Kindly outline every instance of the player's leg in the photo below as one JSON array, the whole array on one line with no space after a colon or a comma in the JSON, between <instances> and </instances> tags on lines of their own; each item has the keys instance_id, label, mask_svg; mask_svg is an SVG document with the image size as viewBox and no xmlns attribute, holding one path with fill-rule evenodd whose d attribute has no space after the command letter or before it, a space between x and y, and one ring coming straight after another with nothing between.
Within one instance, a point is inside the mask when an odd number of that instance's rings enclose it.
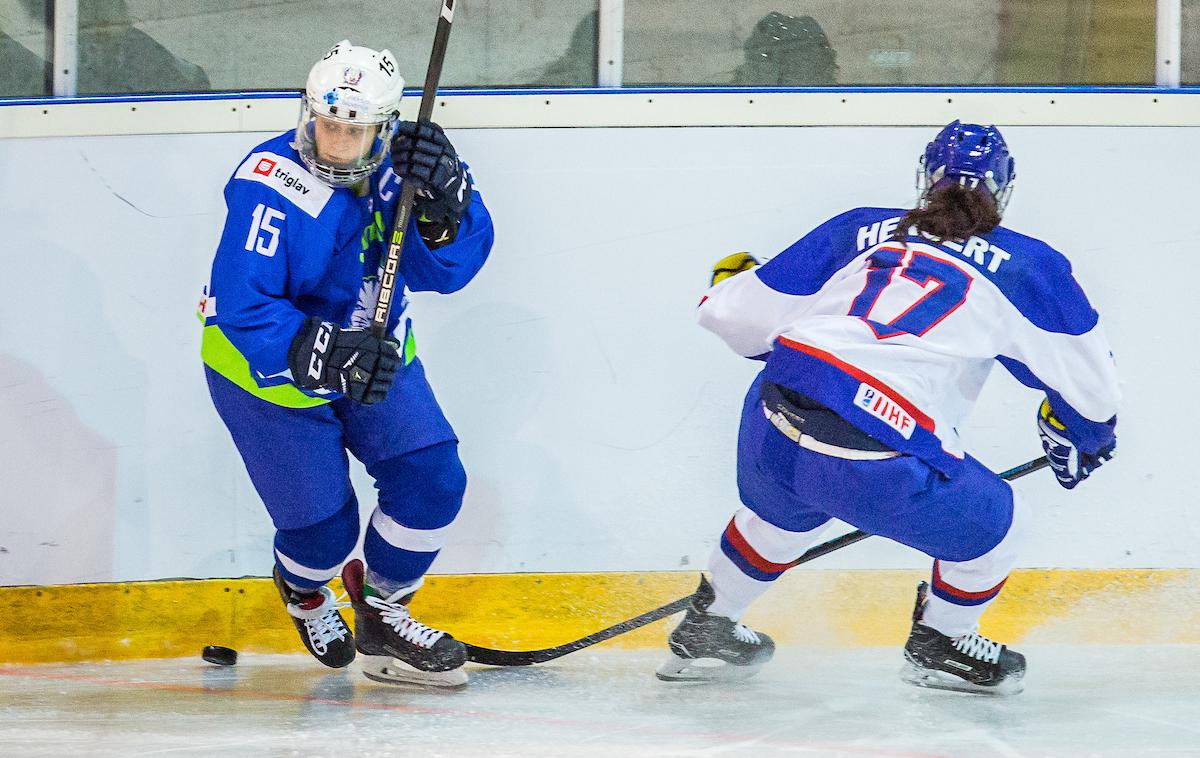
<instances>
[{"instance_id":1,"label":"player's leg","mask_svg":"<svg viewBox=\"0 0 1200 758\"><path fill-rule=\"evenodd\" d=\"M759 390L760 380L755 380L746 396L739 434L737 472L740 498L744 504L729 522L710 558L711 587L703 585L681 623L673 630L668 643L673 656L658 669L658 678L670 681L746 678L759 670L772 657L775 645L768 635L753 631L739 621L754 600L761 596L786 569L788 563L801 555L814 543L830 518L806 506L780 479L789 478L800 448L768 423L760 407Z\"/></svg>"},{"instance_id":2,"label":"player's leg","mask_svg":"<svg viewBox=\"0 0 1200 758\"><path fill-rule=\"evenodd\" d=\"M457 442L429 387L419 361L404 368L383 404L344 409L348 446L374 479L379 493L378 505L370 519L364 544L365 570L352 562L342 575L356 612L356 635L359 652L371 658L364 664L364 673L373 679L450 686L465 684L466 647L446 633L421 623L411 616L407 606L423 582L423 577L444 544L448 530L460 510L467 478L457 452Z\"/></svg>"},{"instance_id":3,"label":"player's leg","mask_svg":"<svg viewBox=\"0 0 1200 758\"><path fill-rule=\"evenodd\" d=\"M276 563L273 578L287 609L307 649L320 661L330 667L339 668L348 665L355 657L354 638L339 611L349 605L343 598L337 598L327 584L337 573L339 568L355 546L359 532L358 503L352 492L341 511L315 524L287 529L277 529L274 544Z\"/></svg>"},{"instance_id":4,"label":"player's leg","mask_svg":"<svg viewBox=\"0 0 1200 758\"><path fill-rule=\"evenodd\" d=\"M462 667L466 660L466 648L449 634L420 623L408 613L408 605L423 582L424 575L445 542L446 533L460 508L467 478L457 455L457 442L449 441L383 461L368 468L379 488L379 504L371 518L364 545L364 555L370 569L360 592L352 586L357 583L347 578L347 587L355 603L358 646L363 655L384 657L380 668L363 671L377 678L454 686L466 683ZM391 665L390 656L419 672L415 678L405 667ZM385 646L402 654L394 655L384 651ZM350 566L346 576L359 569Z\"/></svg>"},{"instance_id":5,"label":"player's leg","mask_svg":"<svg viewBox=\"0 0 1200 758\"><path fill-rule=\"evenodd\" d=\"M795 481L807 485L812 496L828 499L830 514L869 532L906 544L936 558L933 596L921 590L905 655L910 664L904 675L906 681L926 686L1004 694L1020 691L1024 668L1024 657L976 633L981 614L1000 593L1028 528L1029 511L1015 500L1010 486L969 455L955 477L945 478L914 457L906 456L889 460L857 462L809 458L810 467ZM839 483L854 479L856 487L846 488Z\"/></svg>"},{"instance_id":6,"label":"player's leg","mask_svg":"<svg viewBox=\"0 0 1200 758\"><path fill-rule=\"evenodd\" d=\"M345 607L325 585L333 578L354 547L358 534L358 511L347 473L348 462L341 444L341 425L327 405L304 409L283 408L251 395L206 367L210 393L216 409L229 430L254 485L276 527L274 579L284 603L307 649L321 662L334 668L348 665L356 655L353 638L338 609Z\"/></svg>"},{"instance_id":7,"label":"player's leg","mask_svg":"<svg viewBox=\"0 0 1200 758\"><path fill-rule=\"evenodd\" d=\"M976 480L969 494L959 491L943 495L961 511L963 502L977 503L990 497L996 505L983 511L991 514L990 527L979 525L977 516L959 525L960 529L974 528L990 536L985 542L966 545L952 536L941 545L931 544L926 551L935 557L930 584L919 584L912 630L905 648L906 665L901 678L918 686L1012 695L1022 691L1026 662L1022 655L977 633L981 615L1000 594L1028 532L1032 515L1026 503L1004 482L976 464L967 478ZM999 536L994 545L985 547Z\"/></svg>"}]
</instances>

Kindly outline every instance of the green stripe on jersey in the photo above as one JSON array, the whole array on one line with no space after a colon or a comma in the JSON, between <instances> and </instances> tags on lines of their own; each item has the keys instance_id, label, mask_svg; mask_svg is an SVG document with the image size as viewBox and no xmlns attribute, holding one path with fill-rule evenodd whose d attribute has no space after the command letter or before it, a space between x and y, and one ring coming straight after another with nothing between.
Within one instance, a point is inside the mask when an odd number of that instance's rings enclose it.
<instances>
[{"instance_id":1,"label":"green stripe on jersey","mask_svg":"<svg viewBox=\"0 0 1200 758\"><path fill-rule=\"evenodd\" d=\"M329 400L310 396L303 393L292 383L268 387L260 387L254 379L247 360L228 339L216 324L205 326L203 330L201 356L204 363L216 372L252 395L279 406L291 408L307 408L327 404Z\"/></svg>"}]
</instances>

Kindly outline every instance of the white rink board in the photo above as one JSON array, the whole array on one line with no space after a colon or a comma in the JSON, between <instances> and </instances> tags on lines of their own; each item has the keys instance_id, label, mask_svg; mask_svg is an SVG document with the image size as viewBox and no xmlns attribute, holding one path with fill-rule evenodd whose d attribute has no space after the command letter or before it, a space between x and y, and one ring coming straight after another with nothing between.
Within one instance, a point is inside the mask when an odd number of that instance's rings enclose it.
<instances>
[{"instance_id":1,"label":"white rink board","mask_svg":"<svg viewBox=\"0 0 1200 758\"><path fill-rule=\"evenodd\" d=\"M451 130L496 219L497 245L481 276L458 295L413 297L418 350L458 435L470 481L466 504L435 573L699 569L737 502L732 454L742 393L755 370L692 322L713 259L737 249L770 256L824 219L855 205L910 205L916 156L935 130L894 127L681 128ZM0 139L0 204L4 221L0 329L0 585L266 574L271 564L271 525L208 398L198 357L200 328L193 312L223 220L222 185L242 155L267 134ZM1007 127L1020 177L1006 223L1063 249L1105 319L1126 391L1117 460L1072 494L1060 490L1045 471L1018 484L1042 519L1019 565L1030 567L1200 567L1192 447L1200 411L1187 397L1200 371L1188 263L1200 231L1191 178L1198 173L1197 127ZM1032 419L1038 398L997 369L966 432L970 450L999 470L1040 455ZM820 560L820 568L888 568L926 565L915 552L877 539ZM359 467L354 476L365 513L374 504L374 491Z\"/></svg>"}]
</instances>

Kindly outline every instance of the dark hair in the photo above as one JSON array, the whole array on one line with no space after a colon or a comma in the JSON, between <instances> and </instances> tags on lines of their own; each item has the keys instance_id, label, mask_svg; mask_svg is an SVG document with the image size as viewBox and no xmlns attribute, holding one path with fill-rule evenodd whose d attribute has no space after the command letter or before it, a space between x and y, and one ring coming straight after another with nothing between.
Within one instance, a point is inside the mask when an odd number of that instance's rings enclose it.
<instances>
[{"instance_id":1,"label":"dark hair","mask_svg":"<svg viewBox=\"0 0 1200 758\"><path fill-rule=\"evenodd\" d=\"M930 191L926 205L911 210L900 220L895 235L902 241L910 228L916 226L918 233L923 232L943 240L964 241L972 236L989 232L1000 224L1001 218L994 199L987 191L981 188L970 189L956 183L949 183Z\"/></svg>"}]
</instances>

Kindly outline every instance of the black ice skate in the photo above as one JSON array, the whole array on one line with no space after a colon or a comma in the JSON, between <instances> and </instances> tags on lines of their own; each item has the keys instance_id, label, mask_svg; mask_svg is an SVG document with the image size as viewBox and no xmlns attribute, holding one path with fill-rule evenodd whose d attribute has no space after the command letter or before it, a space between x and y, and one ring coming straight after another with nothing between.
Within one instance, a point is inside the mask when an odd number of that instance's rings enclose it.
<instances>
[{"instance_id":1,"label":"black ice skate","mask_svg":"<svg viewBox=\"0 0 1200 758\"><path fill-rule=\"evenodd\" d=\"M451 687L466 685L468 679L463 667L467 659L466 647L448 633L425 626L411 617L407 605L412 595L384 597L365 584L363 563L355 558L343 568L343 582L355 611L355 639L358 651L365 657L363 674L370 679L388 684L405 683Z\"/></svg>"},{"instance_id":2,"label":"black ice skate","mask_svg":"<svg viewBox=\"0 0 1200 758\"><path fill-rule=\"evenodd\" d=\"M355 642L349 628L340 614L339 609L348 607L349 603L341 602L328 587L323 586L316 591L309 593L301 593L287 585L276 567L273 573L274 581L305 646L312 655L323 664L332 668L341 668L350 664L355 658Z\"/></svg>"},{"instance_id":3,"label":"black ice skate","mask_svg":"<svg viewBox=\"0 0 1200 758\"><path fill-rule=\"evenodd\" d=\"M706 610L716 598L712 587L704 577L684 618L671 634L668 642L672 655L655 673L658 678L665 681L729 681L745 679L753 675L772 658L775 646L773 640L765 634L753 630L727 617L709 614Z\"/></svg>"},{"instance_id":4,"label":"black ice skate","mask_svg":"<svg viewBox=\"0 0 1200 758\"><path fill-rule=\"evenodd\" d=\"M929 585L922 581L918 586L912 629L904 650L907 663L900 673L903 681L921 687L995 695L1013 695L1022 691L1026 664L1024 656L976 633L951 638L921 623Z\"/></svg>"}]
</instances>

